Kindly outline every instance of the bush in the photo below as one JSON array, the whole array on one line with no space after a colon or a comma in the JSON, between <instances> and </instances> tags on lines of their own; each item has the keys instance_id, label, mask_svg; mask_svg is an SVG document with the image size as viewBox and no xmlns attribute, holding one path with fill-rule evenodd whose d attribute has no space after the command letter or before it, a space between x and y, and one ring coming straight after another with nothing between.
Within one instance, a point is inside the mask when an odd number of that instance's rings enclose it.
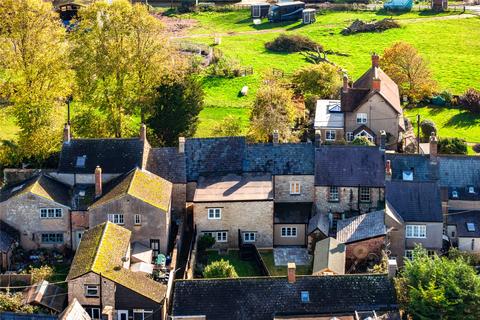
<instances>
[{"instance_id":1,"label":"bush","mask_svg":"<svg viewBox=\"0 0 480 320\"><path fill-rule=\"evenodd\" d=\"M23 303L23 297L22 293L18 292L19 293L0 292L0 312L11 312L30 313L34 313L38 312L37 307L27 304Z\"/></svg>"},{"instance_id":2,"label":"bush","mask_svg":"<svg viewBox=\"0 0 480 320\"><path fill-rule=\"evenodd\" d=\"M230 78L236 77L240 76L241 72L241 66L239 61L233 58L225 57L221 51L215 48L213 57L211 63L209 70L210 74L214 76Z\"/></svg>"},{"instance_id":3,"label":"bush","mask_svg":"<svg viewBox=\"0 0 480 320\"><path fill-rule=\"evenodd\" d=\"M241 119L240 117L236 117L232 115L227 115L229 116L224 117L222 121L214 125L212 132L214 136L220 137L225 136L236 136L240 135L242 130L241 123Z\"/></svg>"},{"instance_id":4,"label":"bush","mask_svg":"<svg viewBox=\"0 0 480 320\"><path fill-rule=\"evenodd\" d=\"M203 272L203 276L206 278L237 278L238 276L236 272L234 267L227 261L226 261L222 259L219 261L215 261L210 264L206 266Z\"/></svg>"},{"instance_id":5,"label":"bush","mask_svg":"<svg viewBox=\"0 0 480 320\"><path fill-rule=\"evenodd\" d=\"M282 34L272 41L265 44L265 47L269 50L276 52L290 53L294 52L307 51L313 51L319 49L323 51L322 45L317 43L309 38L301 35L290 35Z\"/></svg>"},{"instance_id":6,"label":"bush","mask_svg":"<svg viewBox=\"0 0 480 320\"><path fill-rule=\"evenodd\" d=\"M210 248L215 244L215 240L211 235L205 234L204 235L200 237L197 243L197 250L200 251L204 251L209 248Z\"/></svg>"},{"instance_id":7,"label":"bush","mask_svg":"<svg viewBox=\"0 0 480 320\"><path fill-rule=\"evenodd\" d=\"M480 113L480 91L473 88L470 88L461 96L459 101L461 105L471 112L474 113Z\"/></svg>"},{"instance_id":8,"label":"bush","mask_svg":"<svg viewBox=\"0 0 480 320\"><path fill-rule=\"evenodd\" d=\"M467 152L467 145L465 141L465 140L458 138L441 138L438 143L438 152L442 154L466 154Z\"/></svg>"},{"instance_id":9,"label":"bush","mask_svg":"<svg viewBox=\"0 0 480 320\"><path fill-rule=\"evenodd\" d=\"M349 144L353 145L368 146L374 146L374 143L373 143L365 137L357 137Z\"/></svg>"},{"instance_id":10,"label":"bush","mask_svg":"<svg viewBox=\"0 0 480 320\"><path fill-rule=\"evenodd\" d=\"M45 265L37 268L33 267L29 267L28 273L32 275L32 282L35 283L45 280L48 281L52 278L54 271L52 267Z\"/></svg>"},{"instance_id":11,"label":"bush","mask_svg":"<svg viewBox=\"0 0 480 320\"><path fill-rule=\"evenodd\" d=\"M427 119L422 121L421 121L420 125L423 137L428 139L434 131L436 134L437 130L435 123L431 120Z\"/></svg>"}]
</instances>

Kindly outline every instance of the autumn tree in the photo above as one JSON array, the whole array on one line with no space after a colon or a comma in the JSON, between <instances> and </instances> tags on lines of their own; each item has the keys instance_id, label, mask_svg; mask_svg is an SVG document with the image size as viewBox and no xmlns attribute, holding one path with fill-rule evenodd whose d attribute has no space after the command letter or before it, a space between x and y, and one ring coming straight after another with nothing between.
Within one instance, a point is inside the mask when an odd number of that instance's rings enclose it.
<instances>
[{"instance_id":1,"label":"autumn tree","mask_svg":"<svg viewBox=\"0 0 480 320\"><path fill-rule=\"evenodd\" d=\"M274 130L278 130L280 140L285 141L289 141L292 137L291 129L293 124L294 114L292 103L292 94L291 90L285 88L280 84L269 79L257 92L251 113L250 120L250 130L249 135L254 141L265 142L269 141Z\"/></svg>"},{"instance_id":2,"label":"autumn tree","mask_svg":"<svg viewBox=\"0 0 480 320\"><path fill-rule=\"evenodd\" d=\"M158 19L149 14L147 7L141 4L131 4L125 0L118 0L110 4L104 1L95 2L79 11L79 19L70 37L73 46L72 53L72 62L76 72L78 95L80 100L90 108L98 108L106 115L107 125L110 135L119 137L130 134L133 129L128 126L132 121L132 115L139 115L143 122L155 95L155 89L166 70L171 67L174 55L174 50L168 50L168 41L162 35L162 25Z\"/></svg>"},{"instance_id":3,"label":"autumn tree","mask_svg":"<svg viewBox=\"0 0 480 320\"><path fill-rule=\"evenodd\" d=\"M40 0L1 0L0 5L0 69L2 69L2 80L0 84L0 98L7 102L10 111L20 129L17 149L8 151L18 153L21 159L29 159L37 164L41 163L59 148L62 111L65 97L70 94L71 78L67 55L68 46L65 40L66 32L57 15L53 10L51 3Z\"/></svg>"},{"instance_id":4,"label":"autumn tree","mask_svg":"<svg viewBox=\"0 0 480 320\"><path fill-rule=\"evenodd\" d=\"M242 130L242 120L240 117L236 117L232 115L229 115L225 117L219 122L214 125L212 132L214 136L237 136L241 134Z\"/></svg>"},{"instance_id":5,"label":"autumn tree","mask_svg":"<svg viewBox=\"0 0 480 320\"><path fill-rule=\"evenodd\" d=\"M409 44L404 42L397 42L390 47L385 49L380 61L380 65L383 69L399 87L401 94L406 95L413 101L418 101L425 97L429 97L436 89L437 85L433 79L427 63L419 53L416 48Z\"/></svg>"},{"instance_id":6,"label":"autumn tree","mask_svg":"<svg viewBox=\"0 0 480 320\"><path fill-rule=\"evenodd\" d=\"M338 68L328 63L319 63L321 64L308 65L298 70L293 74L292 81L303 94L316 96L320 99L329 99L338 98L341 85L341 79Z\"/></svg>"}]
</instances>

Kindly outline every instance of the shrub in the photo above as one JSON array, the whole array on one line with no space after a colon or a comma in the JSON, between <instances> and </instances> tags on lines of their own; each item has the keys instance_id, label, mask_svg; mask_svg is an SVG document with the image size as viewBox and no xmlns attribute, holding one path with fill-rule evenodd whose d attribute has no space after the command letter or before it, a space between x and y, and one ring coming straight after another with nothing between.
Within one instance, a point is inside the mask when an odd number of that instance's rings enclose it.
<instances>
[{"instance_id":1,"label":"shrub","mask_svg":"<svg viewBox=\"0 0 480 320\"><path fill-rule=\"evenodd\" d=\"M227 115L229 116L224 117L222 121L214 125L212 132L214 136L219 136L217 137L226 136L236 136L240 135L242 130L241 123L241 119L240 117L236 117L232 115Z\"/></svg>"},{"instance_id":2,"label":"shrub","mask_svg":"<svg viewBox=\"0 0 480 320\"><path fill-rule=\"evenodd\" d=\"M241 70L241 66L239 60L232 58L224 56L222 52L218 50L215 50L214 56L212 59L211 64L209 70L211 75L221 77L231 78L240 76Z\"/></svg>"},{"instance_id":3,"label":"shrub","mask_svg":"<svg viewBox=\"0 0 480 320\"><path fill-rule=\"evenodd\" d=\"M468 110L473 113L480 113L480 91L473 88L469 88L460 98L460 104Z\"/></svg>"},{"instance_id":4,"label":"shrub","mask_svg":"<svg viewBox=\"0 0 480 320\"><path fill-rule=\"evenodd\" d=\"M317 49L317 48L323 51L322 45L317 43L309 38L301 35L290 35L282 34L272 41L265 44L265 47L269 50L276 52L290 53L294 52L307 51L312 51Z\"/></svg>"},{"instance_id":5,"label":"shrub","mask_svg":"<svg viewBox=\"0 0 480 320\"><path fill-rule=\"evenodd\" d=\"M364 137L357 137L349 144L353 145L368 146L374 146L374 145L368 138Z\"/></svg>"},{"instance_id":6,"label":"shrub","mask_svg":"<svg viewBox=\"0 0 480 320\"><path fill-rule=\"evenodd\" d=\"M439 153L444 154L466 154L467 152L467 145L465 141L465 140L458 138L441 138L438 143L438 149Z\"/></svg>"},{"instance_id":7,"label":"shrub","mask_svg":"<svg viewBox=\"0 0 480 320\"><path fill-rule=\"evenodd\" d=\"M21 292L16 293L4 292L0 292L0 312L11 312L30 313L34 313L38 312L37 307L27 304L23 303L23 296Z\"/></svg>"},{"instance_id":8,"label":"shrub","mask_svg":"<svg viewBox=\"0 0 480 320\"><path fill-rule=\"evenodd\" d=\"M207 249L212 247L215 243L215 240L211 235L205 234L204 235L200 237L197 243L197 250L199 251L203 251Z\"/></svg>"},{"instance_id":9,"label":"shrub","mask_svg":"<svg viewBox=\"0 0 480 320\"><path fill-rule=\"evenodd\" d=\"M421 121L420 126L422 133L423 137L425 138L429 138L433 132L437 133L437 129L435 123L431 120L428 119Z\"/></svg>"},{"instance_id":10,"label":"shrub","mask_svg":"<svg viewBox=\"0 0 480 320\"><path fill-rule=\"evenodd\" d=\"M206 278L237 278L238 276L236 272L234 267L227 261L226 261L222 259L221 260L212 262L212 263L206 266L203 272L203 276Z\"/></svg>"},{"instance_id":11,"label":"shrub","mask_svg":"<svg viewBox=\"0 0 480 320\"><path fill-rule=\"evenodd\" d=\"M33 267L30 267L28 273L32 275L32 282L35 283L45 280L49 281L52 277L54 272L53 268L47 265L43 265L43 266L37 268Z\"/></svg>"}]
</instances>

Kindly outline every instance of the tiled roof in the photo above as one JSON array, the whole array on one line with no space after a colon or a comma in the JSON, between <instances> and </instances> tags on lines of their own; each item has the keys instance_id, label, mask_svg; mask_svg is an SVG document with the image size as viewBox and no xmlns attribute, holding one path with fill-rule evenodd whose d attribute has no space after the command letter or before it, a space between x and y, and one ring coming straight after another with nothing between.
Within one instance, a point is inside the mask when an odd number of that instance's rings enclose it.
<instances>
[{"instance_id":1,"label":"tiled roof","mask_svg":"<svg viewBox=\"0 0 480 320\"><path fill-rule=\"evenodd\" d=\"M421 182L399 181L386 182L385 195L385 199L403 219L406 222L442 222L443 220L440 192L440 189L437 182Z\"/></svg>"},{"instance_id":2,"label":"tiled roof","mask_svg":"<svg viewBox=\"0 0 480 320\"><path fill-rule=\"evenodd\" d=\"M59 286L52 284L47 281L43 280L28 288L23 291L23 302L26 304L39 305L54 311L54 312L59 313L63 311L66 305L67 301L67 290Z\"/></svg>"},{"instance_id":3,"label":"tiled roof","mask_svg":"<svg viewBox=\"0 0 480 320\"><path fill-rule=\"evenodd\" d=\"M100 274L104 277L156 302L161 302L165 294L165 286L160 284L140 273L136 273L124 268L122 259L130 254L128 251L130 242L131 231L109 222L107 222L96 226L86 232L83 236L67 277L67 281L77 278L89 272Z\"/></svg>"},{"instance_id":4,"label":"tiled roof","mask_svg":"<svg viewBox=\"0 0 480 320\"><path fill-rule=\"evenodd\" d=\"M447 219L447 225L456 225L457 229L457 237L472 237L476 238L480 237L480 208L476 211L449 211ZM469 231L467 228L467 223L474 223L474 231Z\"/></svg>"},{"instance_id":5,"label":"tiled roof","mask_svg":"<svg viewBox=\"0 0 480 320\"><path fill-rule=\"evenodd\" d=\"M165 211L167 211L170 203L172 188L172 184L166 180L156 175L145 170L135 169L134 170L121 179L117 179L109 183L114 185L106 193L90 206L90 208L95 208L128 194L142 201Z\"/></svg>"},{"instance_id":6,"label":"tiled roof","mask_svg":"<svg viewBox=\"0 0 480 320\"><path fill-rule=\"evenodd\" d=\"M61 149L58 172L63 173L82 173L93 174L96 166L101 166L103 174L120 174L128 172L136 167L141 167L144 146L144 142L136 137L132 139L74 139L69 142L64 142ZM86 156L84 165L77 165L77 158Z\"/></svg>"},{"instance_id":7,"label":"tiled roof","mask_svg":"<svg viewBox=\"0 0 480 320\"><path fill-rule=\"evenodd\" d=\"M200 177L195 191L194 202L209 202L238 201L269 200L273 200L273 187L272 176L267 174L250 174L238 175L230 174L219 177Z\"/></svg>"},{"instance_id":8,"label":"tiled roof","mask_svg":"<svg viewBox=\"0 0 480 320\"><path fill-rule=\"evenodd\" d=\"M51 201L70 207L70 203L69 186L66 185L44 174L41 174L37 176L29 179L17 184L10 186L2 191L0 200L4 201L10 198L23 194L30 193Z\"/></svg>"},{"instance_id":9,"label":"tiled roof","mask_svg":"<svg viewBox=\"0 0 480 320\"><path fill-rule=\"evenodd\" d=\"M440 185L443 187L466 187L470 185L480 187L480 157L476 156L443 156L439 156L440 180Z\"/></svg>"},{"instance_id":10,"label":"tiled roof","mask_svg":"<svg viewBox=\"0 0 480 320\"><path fill-rule=\"evenodd\" d=\"M375 310L380 311L397 310L397 304L394 287L390 279L385 275L341 275L337 276L296 276L296 283L289 283L285 277L269 277L197 280L177 280L174 287L172 316L205 315L207 320L239 320L243 319L256 320L272 319L276 316L284 314L307 315L328 315L358 311L367 311ZM302 302L301 297L302 292L309 295L309 302Z\"/></svg>"},{"instance_id":11,"label":"tiled roof","mask_svg":"<svg viewBox=\"0 0 480 320\"><path fill-rule=\"evenodd\" d=\"M312 203L310 202L304 203L300 202L282 203L274 203L274 223L293 223L306 224L309 222L312 211Z\"/></svg>"},{"instance_id":12,"label":"tiled roof","mask_svg":"<svg viewBox=\"0 0 480 320\"><path fill-rule=\"evenodd\" d=\"M472 191L471 193L469 187L455 188L449 187L451 188L444 188L444 190L447 190L448 194L448 199L453 200L457 200L476 201L480 201L480 186L469 186L474 188L473 189L473 193ZM453 197L453 192L456 192L456 197Z\"/></svg>"},{"instance_id":13,"label":"tiled roof","mask_svg":"<svg viewBox=\"0 0 480 320\"><path fill-rule=\"evenodd\" d=\"M320 213L318 213L311 218L310 219L308 225L308 230L307 230L309 235L313 232L317 230L321 231L326 237L329 233L329 220L327 215Z\"/></svg>"},{"instance_id":14,"label":"tiled roof","mask_svg":"<svg viewBox=\"0 0 480 320\"><path fill-rule=\"evenodd\" d=\"M243 157L246 143L244 137L226 137L224 138L192 138L186 139L185 148L186 159L187 181L193 181L197 180L199 176L229 174L240 174L242 171Z\"/></svg>"},{"instance_id":15,"label":"tiled roof","mask_svg":"<svg viewBox=\"0 0 480 320\"><path fill-rule=\"evenodd\" d=\"M346 93L342 91L341 96L341 110L344 112L353 112L365 98L369 93L371 89L361 88L349 88L347 93Z\"/></svg>"},{"instance_id":16,"label":"tiled roof","mask_svg":"<svg viewBox=\"0 0 480 320\"><path fill-rule=\"evenodd\" d=\"M377 211L342 220L337 220L337 230L336 239L341 242L346 243L350 243L385 235L386 231L384 211Z\"/></svg>"},{"instance_id":17,"label":"tiled roof","mask_svg":"<svg viewBox=\"0 0 480 320\"><path fill-rule=\"evenodd\" d=\"M438 180L439 176L439 166L431 163L429 155L413 154L386 153L386 159L391 161L392 176L392 180L403 180L403 171L413 171L413 181L433 181Z\"/></svg>"},{"instance_id":18,"label":"tiled roof","mask_svg":"<svg viewBox=\"0 0 480 320\"><path fill-rule=\"evenodd\" d=\"M356 146L330 146L322 146L316 149L315 160L315 186L326 186L353 187L357 186L370 187L383 187L385 182L385 157L384 152L380 151L378 147Z\"/></svg>"},{"instance_id":19,"label":"tiled roof","mask_svg":"<svg viewBox=\"0 0 480 320\"><path fill-rule=\"evenodd\" d=\"M315 245L314 257L313 270L313 274L326 270L334 272L341 275L345 273L345 268L346 246L342 243L333 238L330 237L319 241Z\"/></svg>"},{"instance_id":20,"label":"tiled roof","mask_svg":"<svg viewBox=\"0 0 480 320\"><path fill-rule=\"evenodd\" d=\"M2 221L0 221L0 252L7 252L11 250L14 243L19 240L19 232L12 227L6 223Z\"/></svg>"},{"instance_id":21,"label":"tiled roof","mask_svg":"<svg viewBox=\"0 0 480 320\"><path fill-rule=\"evenodd\" d=\"M310 143L280 143L275 145L270 143L247 144L245 158L243 165L244 172L260 172L269 173L275 175L312 175L314 171L314 145Z\"/></svg>"},{"instance_id":22,"label":"tiled roof","mask_svg":"<svg viewBox=\"0 0 480 320\"><path fill-rule=\"evenodd\" d=\"M185 153L179 153L177 148L173 147L165 147L163 148L152 148L149 154L146 169L151 172L173 183L186 183L186 164Z\"/></svg>"}]
</instances>

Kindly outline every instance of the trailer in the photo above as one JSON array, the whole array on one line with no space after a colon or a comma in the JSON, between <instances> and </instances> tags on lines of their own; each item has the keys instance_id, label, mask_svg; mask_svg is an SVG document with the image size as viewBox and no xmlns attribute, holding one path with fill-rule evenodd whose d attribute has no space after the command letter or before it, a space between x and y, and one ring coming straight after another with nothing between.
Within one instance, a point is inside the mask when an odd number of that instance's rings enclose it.
<instances>
[{"instance_id":1,"label":"trailer","mask_svg":"<svg viewBox=\"0 0 480 320\"><path fill-rule=\"evenodd\" d=\"M267 17L270 8L270 4L266 3L260 3L256 4L252 4L251 7L251 17L254 19L259 19Z\"/></svg>"},{"instance_id":2,"label":"trailer","mask_svg":"<svg viewBox=\"0 0 480 320\"><path fill-rule=\"evenodd\" d=\"M316 10L314 9L304 9L302 14L303 14L302 20L303 18L303 24L310 24L315 22L316 20Z\"/></svg>"},{"instance_id":3,"label":"trailer","mask_svg":"<svg viewBox=\"0 0 480 320\"><path fill-rule=\"evenodd\" d=\"M293 2L281 2L270 6L270 9L268 13L268 18L270 22L276 22L297 20L302 19L303 15L303 11L305 8L305 2L295 1Z\"/></svg>"}]
</instances>

